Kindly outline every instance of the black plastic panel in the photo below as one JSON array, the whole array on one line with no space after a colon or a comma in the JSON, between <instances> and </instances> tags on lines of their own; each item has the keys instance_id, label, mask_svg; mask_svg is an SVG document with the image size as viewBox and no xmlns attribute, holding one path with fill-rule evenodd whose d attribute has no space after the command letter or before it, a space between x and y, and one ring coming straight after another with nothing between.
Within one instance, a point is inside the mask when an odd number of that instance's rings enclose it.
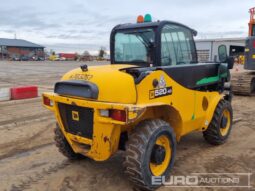
<instances>
[{"instance_id":1,"label":"black plastic panel","mask_svg":"<svg viewBox=\"0 0 255 191\"><path fill-rule=\"evenodd\" d=\"M220 64L218 63L207 63L205 64L196 64L182 65L171 67L161 67L161 69L167 73L171 78L183 86L190 89L194 89L198 87L198 85L196 83L200 80L204 78L213 77L218 75L218 69Z\"/></svg>"},{"instance_id":2,"label":"black plastic panel","mask_svg":"<svg viewBox=\"0 0 255 191\"><path fill-rule=\"evenodd\" d=\"M218 76L219 72L219 68L220 64L218 63L200 63L198 64L186 64L174 66L151 67L141 68L129 68L125 69L127 73L131 74L134 78L135 79L135 83L138 84L147 76L148 72L158 70L162 70L168 74L172 79L181 85L187 88L191 89L195 89L200 87L202 85L197 85L197 82L202 79L205 78L211 77ZM207 85L209 84L204 84Z\"/></svg>"},{"instance_id":3,"label":"black plastic panel","mask_svg":"<svg viewBox=\"0 0 255 191\"><path fill-rule=\"evenodd\" d=\"M80 107L76 106L59 103L58 106L60 113L62 121L64 125L66 131L72 134L87 138L92 139L93 133L93 121L94 113L93 109L89 108ZM73 113L78 114L74 120L73 116ZM78 118L79 120L76 119Z\"/></svg>"},{"instance_id":4,"label":"black plastic panel","mask_svg":"<svg viewBox=\"0 0 255 191\"><path fill-rule=\"evenodd\" d=\"M75 80L68 80L70 81L65 81L57 82L55 85L54 92L60 95L71 96L86 98L97 99L98 97L98 93L99 93L97 85L87 81Z\"/></svg>"}]
</instances>

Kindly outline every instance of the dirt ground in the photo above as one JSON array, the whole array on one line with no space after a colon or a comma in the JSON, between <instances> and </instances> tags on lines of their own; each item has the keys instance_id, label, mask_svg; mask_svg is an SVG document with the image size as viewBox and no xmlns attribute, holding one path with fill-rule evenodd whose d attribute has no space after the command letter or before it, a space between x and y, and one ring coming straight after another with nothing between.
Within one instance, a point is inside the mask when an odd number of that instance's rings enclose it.
<instances>
[{"instance_id":1,"label":"dirt ground","mask_svg":"<svg viewBox=\"0 0 255 191\"><path fill-rule=\"evenodd\" d=\"M83 160L75 162L70 162L58 152L53 140L53 129L55 125L55 121L52 114L42 107L40 98L25 100L0 102L0 190L14 190L71 191L87 190L98 191L102 190L107 191L119 190L124 191L129 191L133 189L122 171L122 153L119 153L108 161L99 163L89 160ZM251 184L253 188L231 189L232 190L254 190L255 184L255 98L235 96L233 101L234 115L234 119L240 119L234 124L231 136L226 144L217 147L207 144L204 140L200 132L190 134L182 139L178 145L177 150L176 162L172 171L172 175L185 175L196 172L201 173L253 173L251 180ZM18 85L39 85L40 92L52 90L53 84L66 72L75 67L81 65L81 63L71 62L0 62L0 87L8 87ZM202 188L179 188L173 190L200 190ZM158 190L163 191L171 190L170 188L163 187ZM210 188L205 188L202 190L224 190L221 188L216 189Z\"/></svg>"}]
</instances>

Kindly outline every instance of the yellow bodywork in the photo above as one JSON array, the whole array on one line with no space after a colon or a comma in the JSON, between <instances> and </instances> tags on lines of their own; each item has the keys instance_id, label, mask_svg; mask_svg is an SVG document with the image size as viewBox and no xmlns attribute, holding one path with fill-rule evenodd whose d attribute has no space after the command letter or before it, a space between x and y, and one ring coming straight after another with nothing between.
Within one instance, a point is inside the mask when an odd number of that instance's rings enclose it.
<instances>
[{"instance_id":1,"label":"yellow bodywork","mask_svg":"<svg viewBox=\"0 0 255 191\"><path fill-rule=\"evenodd\" d=\"M97 161L102 161L106 160L110 157L118 150L120 137L121 132L129 132L141 121L147 119L162 119L169 123L173 128L175 132L178 141L181 137L193 131L202 131L206 130L213 116L216 106L223 96L217 92L206 92L191 90L184 87L177 83L162 70L153 71L143 79L140 83L136 85L132 76L119 69L134 67L129 65L107 65L101 66L89 67L87 72L84 72L79 68L72 71L63 76L62 80L84 80L92 82L98 86L99 94L97 100L92 100L74 97L66 97L53 93L44 93L43 96L47 97L53 101L53 106L44 106L54 112L58 123L63 133L73 149L76 153L80 153ZM94 110L93 139L89 139L75 135L66 132L61 119L58 108L58 103L62 103L95 109ZM165 87L171 87L172 91L171 95L164 96L152 99L150 92L155 89L153 86L153 80L163 78L165 79ZM107 117L100 116L100 109L114 109L125 110L127 115L127 121L123 122L117 121Z\"/></svg>"}]
</instances>

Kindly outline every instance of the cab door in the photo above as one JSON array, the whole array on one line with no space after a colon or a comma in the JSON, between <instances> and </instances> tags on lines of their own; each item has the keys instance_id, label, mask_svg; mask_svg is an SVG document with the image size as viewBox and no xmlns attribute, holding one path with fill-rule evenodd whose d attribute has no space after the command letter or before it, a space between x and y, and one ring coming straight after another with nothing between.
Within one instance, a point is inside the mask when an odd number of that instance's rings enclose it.
<instances>
[{"instance_id":1,"label":"cab door","mask_svg":"<svg viewBox=\"0 0 255 191\"><path fill-rule=\"evenodd\" d=\"M186 88L194 90L198 89L202 86L206 86L207 80L205 79L212 77L217 77L218 73L219 63L198 63L195 44L193 37L192 31L188 28L182 26L171 24L167 24L161 29L160 49L161 47L160 56L160 68L166 72L170 77L178 83Z\"/></svg>"}]
</instances>

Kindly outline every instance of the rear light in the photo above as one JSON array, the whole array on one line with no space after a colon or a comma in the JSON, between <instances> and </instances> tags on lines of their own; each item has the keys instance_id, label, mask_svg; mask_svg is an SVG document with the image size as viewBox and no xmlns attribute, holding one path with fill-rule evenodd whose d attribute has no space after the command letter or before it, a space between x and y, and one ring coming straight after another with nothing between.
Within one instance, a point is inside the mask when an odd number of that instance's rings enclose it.
<instances>
[{"instance_id":1,"label":"rear light","mask_svg":"<svg viewBox=\"0 0 255 191\"><path fill-rule=\"evenodd\" d=\"M47 97L43 96L43 101L44 105L52 107L53 105L53 101Z\"/></svg>"},{"instance_id":2,"label":"rear light","mask_svg":"<svg viewBox=\"0 0 255 191\"><path fill-rule=\"evenodd\" d=\"M253 48L255 48L255 39L253 42Z\"/></svg>"},{"instance_id":3,"label":"rear light","mask_svg":"<svg viewBox=\"0 0 255 191\"><path fill-rule=\"evenodd\" d=\"M109 117L109 110L105 110L103 109L99 111L101 116L104 117Z\"/></svg>"},{"instance_id":4,"label":"rear light","mask_svg":"<svg viewBox=\"0 0 255 191\"><path fill-rule=\"evenodd\" d=\"M123 110L109 110L109 117L115 120L119 121L126 122L126 112Z\"/></svg>"}]
</instances>

